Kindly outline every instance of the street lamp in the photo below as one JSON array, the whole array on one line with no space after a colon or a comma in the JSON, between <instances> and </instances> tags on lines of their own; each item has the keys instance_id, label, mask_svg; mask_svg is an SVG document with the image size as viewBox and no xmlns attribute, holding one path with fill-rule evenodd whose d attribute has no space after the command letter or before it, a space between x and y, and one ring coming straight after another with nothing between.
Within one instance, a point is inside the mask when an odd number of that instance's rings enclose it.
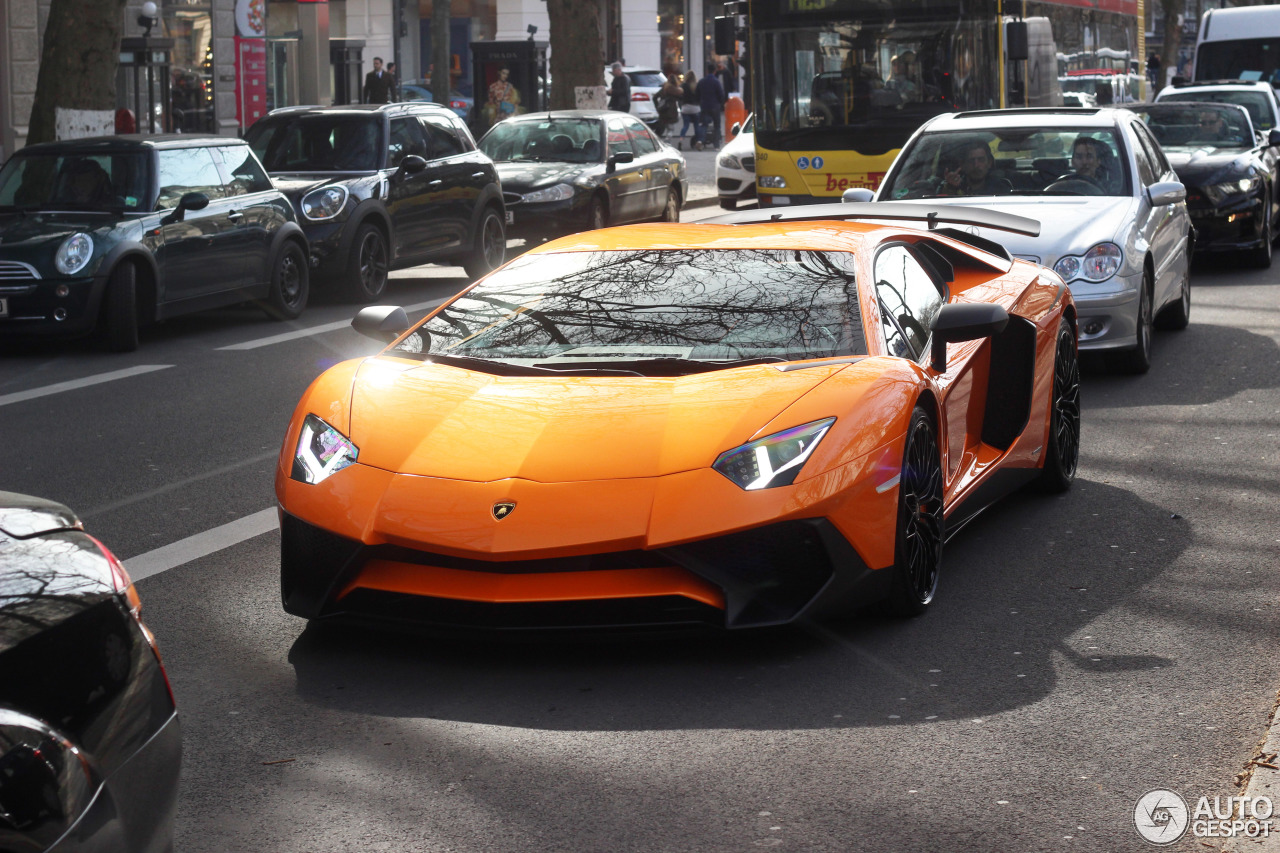
<instances>
[{"instance_id":1,"label":"street lamp","mask_svg":"<svg viewBox=\"0 0 1280 853\"><path fill-rule=\"evenodd\" d=\"M141 13L137 19L137 23L144 28L142 37L143 41L143 61L146 71L148 128L151 133L155 133L154 98L150 49L148 43L150 33L158 18L158 8L154 0L148 0L141 6Z\"/></svg>"}]
</instances>

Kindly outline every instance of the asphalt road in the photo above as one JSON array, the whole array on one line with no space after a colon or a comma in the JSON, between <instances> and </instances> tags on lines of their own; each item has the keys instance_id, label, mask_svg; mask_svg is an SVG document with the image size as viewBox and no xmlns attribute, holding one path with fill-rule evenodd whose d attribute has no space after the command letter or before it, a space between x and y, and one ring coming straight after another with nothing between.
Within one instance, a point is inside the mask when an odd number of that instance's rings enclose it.
<instances>
[{"instance_id":1,"label":"asphalt road","mask_svg":"<svg viewBox=\"0 0 1280 853\"><path fill-rule=\"evenodd\" d=\"M490 644L361 631L310 629L278 605L278 535L270 528L273 462L290 412L307 384L328 365L378 349L345 326L351 307L318 304L296 324L271 323L252 308L222 310L168 323L145 335L138 353L109 357L86 343L0 351L0 487L65 501L138 574L144 617L158 637L182 716L185 750L177 839L179 851L741 851L761 847L809 851L1146 850L1133 825L1134 801L1151 788L1226 797L1260 740L1280 682L1276 509L1280 504L1280 268L1262 273L1215 261L1195 270L1191 328L1157 336L1154 369L1141 379L1086 372L1080 479L1062 498L1021 494L988 512L948 546L939 600L927 617L903 622L863 612L846 621L744 636ZM425 268L397 275L390 296L418 310L463 286L459 271ZM1173 849L1206 850L1190 837Z\"/></svg>"}]
</instances>

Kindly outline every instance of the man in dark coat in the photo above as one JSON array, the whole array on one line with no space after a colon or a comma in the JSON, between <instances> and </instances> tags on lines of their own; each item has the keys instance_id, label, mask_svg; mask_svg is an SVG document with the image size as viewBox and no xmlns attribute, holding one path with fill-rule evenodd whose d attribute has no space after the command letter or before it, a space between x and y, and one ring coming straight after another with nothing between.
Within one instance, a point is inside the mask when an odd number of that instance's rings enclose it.
<instances>
[{"instance_id":1,"label":"man in dark coat","mask_svg":"<svg viewBox=\"0 0 1280 853\"><path fill-rule=\"evenodd\" d=\"M373 57L373 70L366 75L363 88L363 102L379 104L389 103L393 84L391 75L383 69L383 63L381 57Z\"/></svg>"},{"instance_id":2,"label":"man in dark coat","mask_svg":"<svg viewBox=\"0 0 1280 853\"><path fill-rule=\"evenodd\" d=\"M696 92L701 109L701 117L707 132L705 138L709 144L716 148L720 147L721 133L721 112L727 97L722 84L716 76L716 67L714 63L708 63L707 72L696 84Z\"/></svg>"},{"instance_id":3,"label":"man in dark coat","mask_svg":"<svg viewBox=\"0 0 1280 853\"><path fill-rule=\"evenodd\" d=\"M623 112L630 112L631 102L630 81L625 73L621 62L614 62L611 67L611 72L613 76L608 104L608 109Z\"/></svg>"}]
</instances>

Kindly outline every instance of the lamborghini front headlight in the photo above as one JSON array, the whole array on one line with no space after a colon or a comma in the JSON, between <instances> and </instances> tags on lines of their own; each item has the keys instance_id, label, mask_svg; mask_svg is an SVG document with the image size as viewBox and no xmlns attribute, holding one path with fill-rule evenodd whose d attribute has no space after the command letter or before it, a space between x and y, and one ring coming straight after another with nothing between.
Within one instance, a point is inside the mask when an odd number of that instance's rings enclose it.
<instances>
[{"instance_id":1,"label":"lamborghini front headlight","mask_svg":"<svg viewBox=\"0 0 1280 853\"><path fill-rule=\"evenodd\" d=\"M309 414L305 418L295 453L291 475L292 479L311 484L318 484L338 471L356 462L359 451L357 447L337 430L315 415Z\"/></svg>"},{"instance_id":2,"label":"lamborghini front headlight","mask_svg":"<svg viewBox=\"0 0 1280 853\"><path fill-rule=\"evenodd\" d=\"M833 417L788 429L756 440L721 454L712 465L714 469L745 490L754 490L789 485L794 482L805 462L837 419Z\"/></svg>"}]
</instances>

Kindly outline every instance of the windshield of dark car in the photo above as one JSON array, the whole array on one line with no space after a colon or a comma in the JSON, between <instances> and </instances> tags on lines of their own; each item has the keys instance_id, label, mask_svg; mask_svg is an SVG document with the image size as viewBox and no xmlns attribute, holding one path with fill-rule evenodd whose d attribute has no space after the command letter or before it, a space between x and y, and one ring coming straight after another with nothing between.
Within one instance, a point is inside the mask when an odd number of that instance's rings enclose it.
<instances>
[{"instance_id":1,"label":"windshield of dark car","mask_svg":"<svg viewBox=\"0 0 1280 853\"><path fill-rule=\"evenodd\" d=\"M147 193L147 157L141 152L104 152L96 150L91 154L79 152L20 153L9 160L0 172L0 207L49 210L135 211L151 209Z\"/></svg>"},{"instance_id":2,"label":"windshield of dark car","mask_svg":"<svg viewBox=\"0 0 1280 853\"><path fill-rule=\"evenodd\" d=\"M1236 150L1249 149L1256 145L1247 115L1239 107L1206 103L1199 107L1147 107L1138 113L1164 150L1198 150L1208 148Z\"/></svg>"},{"instance_id":3,"label":"windshield of dark car","mask_svg":"<svg viewBox=\"0 0 1280 853\"><path fill-rule=\"evenodd\" d=\"M523 121L508 121L497 123L479 142L480 149L494 161L518 161L525 160L579 163L599 162L602 158L601 123L595 119L550 117Z\"/></svg>"},{"instance_id":4,"label":"windshield of dark car","mask_svg":"<svg viewBox=\"0 0 1280 853\"><path fill-rule=\"evenodd\" d=\"M387 144L383 137L381 120L376 116L357 116L337 114L312 114L306 115L272 117L255 123L246 134L247 141L269 172L356 171L369 171L378 169Z\"/></svg>"},{"instance_id":5,"label":"windshield of dark car","mask_svg":"<svg viewBox=\"0 0 1280 853\"><path fill-rule=\"evenodd\" d=\"M643 373L647 362L726 365L753 360L787 361L867 353L851 260L847 253L788 250L719 250L685 249L530 254L515 260L445 307L395 347L397 355L470 357L533 367L571 369L591 365L604 369L624 365Z\"/></svg>"},{"instance_id":6,"label":"windshield of dark car","mask_svg":"<svg viewBox=\"0 0 1280 853\"><path fill-rule=\"evenodd\" d=\"M1131 194L1130 176L1114 128L1025 128L989 130L927 132L915 138L897 159L878 196L884 200L968 196L1040 196L1065 195L1126 196ZM1088 150L1092 171L1087 171L1082 160L1072 159L1077 148Z\"/></svg>"},{"instance_id":7,"label":"windshield of dark car","mask_svg":"<svg viewBox=\"0 0 1280 853\"><path fill-rule=\"evenodd\" d=\"M1229 91L1183 91L1161 96L1158 102L1212 102L1236 104L1246 109L1255 128L1265 131L1275 126L1271 106L1268 102L1268 96L1260 91Z\"/></svg>"}]
</instances>

